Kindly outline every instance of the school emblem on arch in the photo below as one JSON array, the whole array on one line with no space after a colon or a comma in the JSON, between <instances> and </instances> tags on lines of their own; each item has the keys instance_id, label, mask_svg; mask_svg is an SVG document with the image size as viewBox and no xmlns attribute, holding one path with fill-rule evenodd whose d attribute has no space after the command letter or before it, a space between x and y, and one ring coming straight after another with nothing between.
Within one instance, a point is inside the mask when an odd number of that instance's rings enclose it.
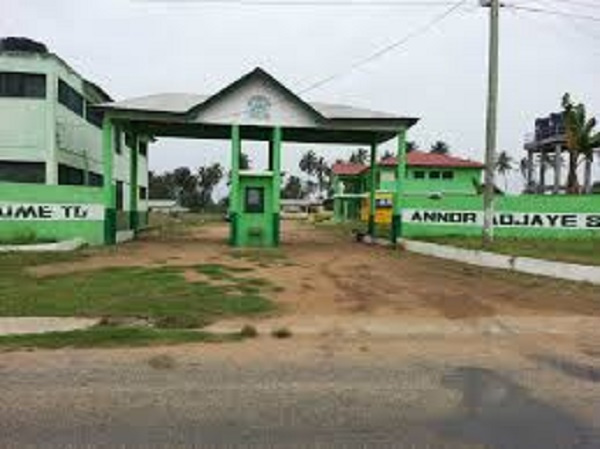
<instances>
[{"instance_id":1,"label":"school emblem on arch","mask_svg":"<svg viewBox=\"0 0 600 449\"><path fill-rule=\"evenodd\" d=\"M271 117L271 101L266 96L262 95L253 95L248 101L248 114L249 118L259 120L269 120Z\"/></svg>"}]
</instances>

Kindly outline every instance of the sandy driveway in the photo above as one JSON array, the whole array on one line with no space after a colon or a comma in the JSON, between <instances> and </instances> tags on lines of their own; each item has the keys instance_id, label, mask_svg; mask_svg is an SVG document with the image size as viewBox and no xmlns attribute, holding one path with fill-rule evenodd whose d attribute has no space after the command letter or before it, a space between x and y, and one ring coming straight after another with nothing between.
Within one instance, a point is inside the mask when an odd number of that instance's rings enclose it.
<instances>
[{"instance_id":1,"label":"sandy driveway","mask_svg":"<svg viewBox=\"0 0 600 449\"><path fill-rule=\"evenodd\" d=\"M218 223L193 228L185 235L158 236L151 233L140 240L113 248L92 250L89 258L75 263L63 263L34 268L37 275L41 275L116 266L156 266L171 265L184 266L207 263L252 267L254 276L264 277L280 287L273 297L287 316L309 317L336 316L345 317L352 316L462 319L502 316L533 317L600 316L600 288L587 285L479 268L378 247L369 247L352 241L351 236L301 223L285 222L283 229L283 244L280 250L234 250L226 245L227 225Z\"/></svg>"}]
</instances>

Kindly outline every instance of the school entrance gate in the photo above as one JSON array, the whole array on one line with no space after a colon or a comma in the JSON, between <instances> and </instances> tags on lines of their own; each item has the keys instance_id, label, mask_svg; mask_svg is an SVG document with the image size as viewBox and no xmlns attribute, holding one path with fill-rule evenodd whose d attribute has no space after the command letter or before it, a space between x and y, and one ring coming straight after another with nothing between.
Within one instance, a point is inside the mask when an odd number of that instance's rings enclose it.
<instances>
[{"instance_id":1,"label":"school entrance gate","mask_svg":"<svg viewBox=\"0 0 600 449\"><path fill-rule=\"evenodd\" d=\"M116 189L113 177L113 159L115 138L125 131L135 140L140 136L231 140L231 176L229 209L230 217L230 244L234 246L278 246L280 239L280 207L282 146L284 142L303 143L333 143L369 146L372 166L376 163L378 144L397 138L397 156L396 189L393 196L393 217L390 238L394 244L402 231L400 200L406 165L406 131L416 123L417 119L346 106L306 102L262 69L258 68L213 95L205 96L190 94L157 94L98 106L104 113L103 138L105 225L105 242L111 244L116 241ZM240 156L243 140L268 142L268 169L260 172L240 170ZM369 233L375 234L375 194L376 182L371 182L371 208L369 216ZM132 200L131 220L133 229L137 229L137 201ZM131 174L137 173L137 158L131 158ZM137 198L137 192L132 192L132 198Z\"/></svg>"}]
</instances>

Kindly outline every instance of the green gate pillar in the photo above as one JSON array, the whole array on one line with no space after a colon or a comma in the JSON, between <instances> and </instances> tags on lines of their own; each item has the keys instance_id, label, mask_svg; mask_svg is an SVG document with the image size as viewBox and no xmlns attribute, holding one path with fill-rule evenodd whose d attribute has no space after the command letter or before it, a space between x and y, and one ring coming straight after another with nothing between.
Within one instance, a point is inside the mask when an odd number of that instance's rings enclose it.
<instances>
[{"instance_id":1,"label":"green gate pillar","mask_svg":"<svg viewBox=\"0 0 600 449\"><path fill-rule=\"evenodd\" d=\"M103 151L102 155L103 165L103 196L105 209L104 222L104 243L111 245L116 243L116 187L113 182L113 170L115 127L111 119L106 115L103 121L103 131L102 135Z\"/></svg>"},{"instance_id":2,"label":"green gate pillar","mask_svg":"<svg viewBox=\"0 0 600 449\"><path fill-rule=\"evenodd\" d=\"M283 137L283 133L281 127L277 127L273 129L272 139L270 147L270 153L271 169L273 173L273 241L275 246L279 246L280 240L280 207L281 185L281 150Z\"/></svg>"},{"instance_id":3,"label":"green gate pillar","mask_svg":"<svg viewBox=\"0 0 600 449\"><path fill-rule=\"evenodd\" d=\"M139 140L137 134L133 133L131 143L132 147L130 151L130 192L129 196L130 202L130 228L135 232L139 229L138 211L138 200L139 196L138 177L138 150Z\"/></svg>"},{"instance_id":4,"label":"green gate pillar","mask_svg":"<svg viewBox=\"0 0 600 449\"><path fill-rule=\"evenodd\" d=\"M239 173L240 165L241 143L241 135L239 125L233 125L231 131L231 177L229 203L230 233L230 245L234 246L238 246L239 241L238 232L240 209L240 192Z\"/></svg>"},{"instance_id":5,"label":"green gate pillar","mask_svg":"<svg viewBox=\"0 0 600 449\"><path fill-rule=\"evenodd\" d=\"M402 210L401 206L402 196L402 192L404 188L406 173L406 128L401 128L398 134L397 159L395 179L395 191L393 197L393 210L391 232L390 238L392 244L397 244L398 238L402 237Z\"/></svg>"},{"instance_id":6,"label":"green gate pillar","mask_svg":"<svg viewBox=\"0 0 600 449\"><path fill-rule=\"evenodd\" d=\"M376 142L371 144L370 159L370 180L369 203L368 232L369 235L373 238L375 238L375 230L376 226L375 222L376 212L377 170L377 146Z\"/></svg>"}]
</instances>

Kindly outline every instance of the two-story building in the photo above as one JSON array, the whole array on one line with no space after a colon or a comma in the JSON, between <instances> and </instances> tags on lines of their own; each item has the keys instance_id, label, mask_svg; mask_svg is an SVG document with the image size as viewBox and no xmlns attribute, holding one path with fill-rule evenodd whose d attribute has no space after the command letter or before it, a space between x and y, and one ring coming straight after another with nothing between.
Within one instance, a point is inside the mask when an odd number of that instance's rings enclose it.
<instances>
[{"instance_id":1,"label":"two-story building","mask_svg":"<svg viewBox=\"0 0 600 449\"><path fill-rule=\"evenodd\" d=\"M477 188L480 184L484 165L478 162L445 154L428 153L420 151L413 151L407 154L406 174L402 188L402 194L408 196L462 196L477 195ZM334 185L334 208L336 217L339 221L354 220L368 216L368 195L372 179L370 167L366 165L353 163L337 163L333 165ZM377 163L375 177L378 209L385 209L391 207L391 200L396 184L396 170L397 162L395 158L386 158Z\"/></svg>"},{"instance_id":2,"label":"two-story building","mask_svg":"<svg viewBox=\"0 0 600 449\"><path fill-rule=\"evenodd\" d=\"M9 184L31 185L99 187L103 185L102 123L103 114L91 106L112 101L109 95L100 87L84 78L59 57L47 51L43 44L28 42L22 49L17 42L28 40L9 38L1 40L0 51L0 183L8 189ZM148 138L136 138L137 173L131 173L132 137L126 133L116 133L114 164L113 168L116 187L117 217L121 221L120 228L125 229L130 218L127 212L131 203L130 195L135 191L138 198L138 223L143 225L147 217L148 180L147 157ZM73 202L68 189L64 189L64 197L60 202L65 205ZM43 229L32 223L32 233ZM25 185L23 189L35 188ZM132 178L137 187L131 185Z\"/></svg>"}]
</instances>

